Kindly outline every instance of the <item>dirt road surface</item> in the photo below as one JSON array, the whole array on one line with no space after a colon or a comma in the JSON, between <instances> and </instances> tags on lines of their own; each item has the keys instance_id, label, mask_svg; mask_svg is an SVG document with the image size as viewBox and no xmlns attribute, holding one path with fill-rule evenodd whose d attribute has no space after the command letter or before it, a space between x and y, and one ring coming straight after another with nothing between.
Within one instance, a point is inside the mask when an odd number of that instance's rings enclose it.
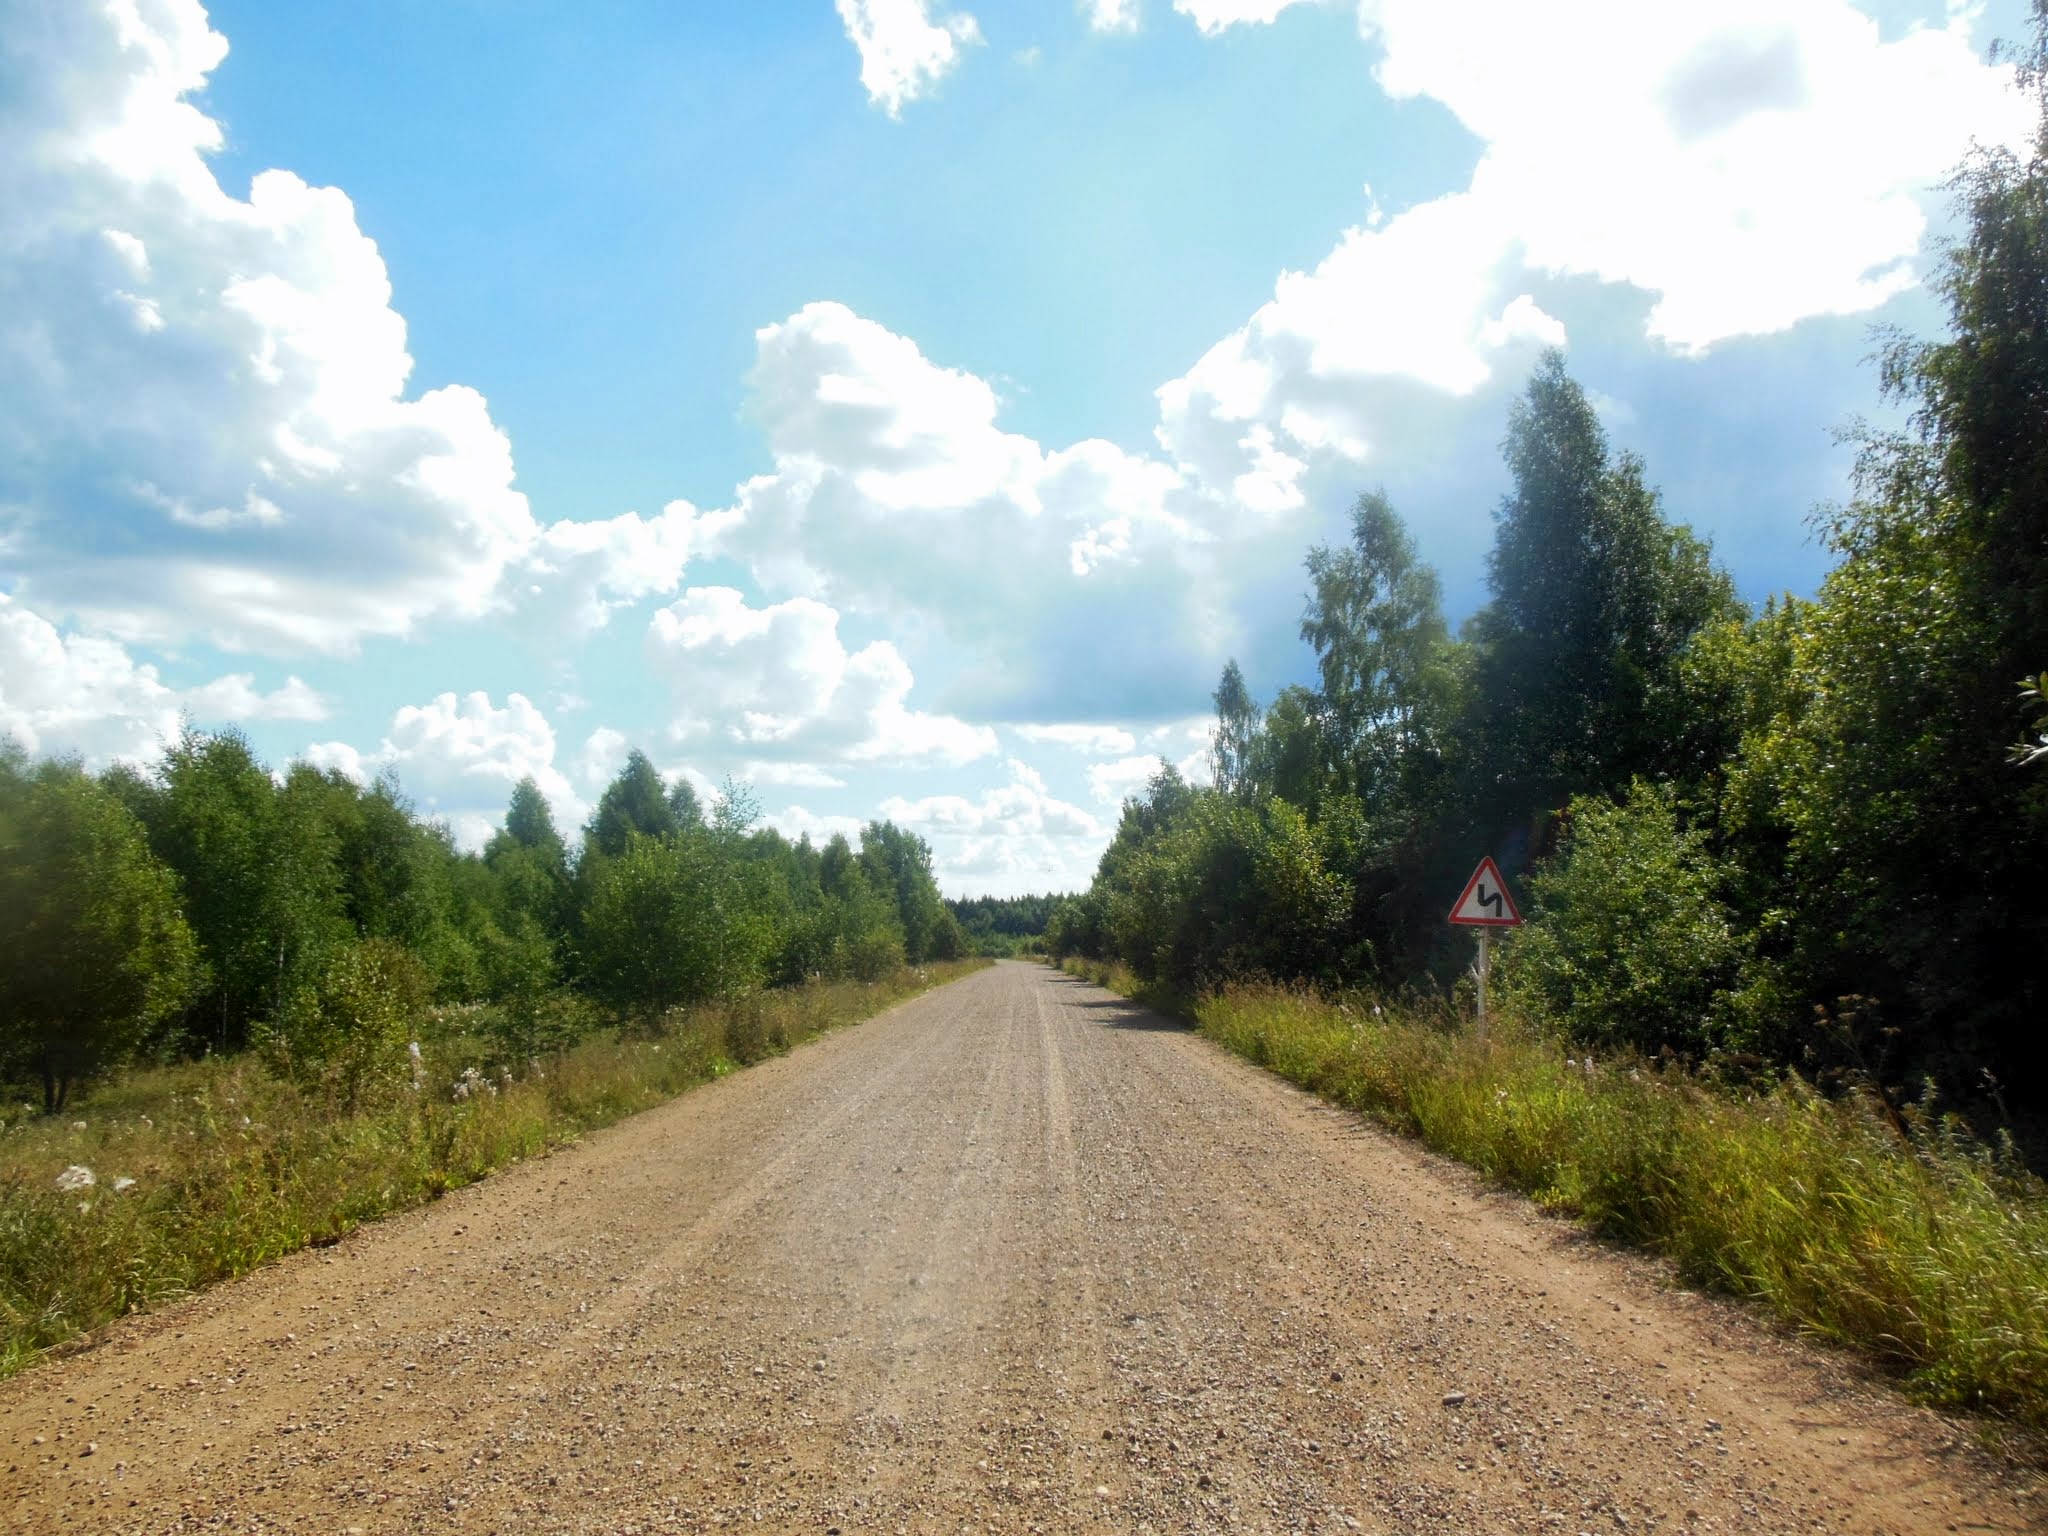
<instances>
[{"instance_id":1,"label":"dirt road surface","mask_svg":"<svg viewBox=\"0 0 2048 1536\"><path fill-rule=\"evenodd\" d=\"M1715 1303L1667 1289L1651 1264L1610 1253L1408 1145L1369 1130L1112 995L1035 966L1006 963L402 1217L108 1332L93 1346L0 1386L0 1519L7 1529L62 1532L1293 1531L1508 1533L2002 1531L2035 1528L2043 1507L2028 1475L1985 1458L1969 1435Z\"/></svg>"}]
</instances>

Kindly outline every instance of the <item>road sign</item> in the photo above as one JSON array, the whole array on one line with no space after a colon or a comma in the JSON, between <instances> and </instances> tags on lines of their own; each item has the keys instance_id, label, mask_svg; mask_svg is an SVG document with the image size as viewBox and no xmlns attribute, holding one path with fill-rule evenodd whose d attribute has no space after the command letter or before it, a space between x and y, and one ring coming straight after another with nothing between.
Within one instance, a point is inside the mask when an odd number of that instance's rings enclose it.
<instances>
[{"instance_id":1,"label":"road sign","mask_svg":"<svg viewBox=\"0 0 2048 1536\"><path fill-rule=\"evenodd\" d=\"M1484 857L1449 915L1449 921L1454 924L1484 928L1520 926L1522 920L1495 862L1489 857Z\"/></svg>"}]
</instances>

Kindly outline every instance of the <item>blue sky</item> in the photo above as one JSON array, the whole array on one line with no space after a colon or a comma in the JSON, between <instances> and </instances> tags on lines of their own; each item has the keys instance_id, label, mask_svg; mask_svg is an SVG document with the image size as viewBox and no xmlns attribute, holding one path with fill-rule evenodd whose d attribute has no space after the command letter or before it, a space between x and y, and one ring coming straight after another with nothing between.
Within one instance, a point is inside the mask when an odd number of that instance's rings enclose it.
<instances>
[{"instance_id":1,"label":"blue sky","mask_svg":"<svg viewBox=\"0 0 2048 1536\"><path fill-rule=\"evenodd\" d=\"M1306 546L1338 535L1355 492L1383 484L1443 573L1454 620L1479 603L1505 410L1542 345L1564 344L1618 445L1642 453L1671 513L1708 533L1747 597L1812 589L1825 567L1805 518L1845 486L1835 426L1876 409L1870 327L1939 325L1920 280L1945 217L1937 183L1971 140L2017 142L2029 115L1984 50L2022 27L2021 8L1749 0L1696 11L1596 0L1534 8L1487 0L783 0L744 6L372 0L346 7L233 0L0 0L0 726L39 751L145 758L181 717L241 721L266 756L397 775L420 803L478 842L526 772L574 823L631 743L701 782L750 777L777 824L818 834L888 814L926 834L954 893L1083 883L1125 793L1161 754L1198 772L1209 687L1232 654L1263 697L1310 670L1296 635Z\"/></svg>"}]
</instances>

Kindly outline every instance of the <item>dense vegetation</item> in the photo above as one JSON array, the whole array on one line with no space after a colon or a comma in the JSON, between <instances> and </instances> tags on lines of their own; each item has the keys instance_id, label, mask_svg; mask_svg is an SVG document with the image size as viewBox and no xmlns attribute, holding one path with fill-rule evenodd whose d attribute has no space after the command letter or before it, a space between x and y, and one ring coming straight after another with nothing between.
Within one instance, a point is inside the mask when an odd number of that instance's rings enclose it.
<instances>
[{"instance_id":1,"label":"dense vegetation","mask_svg":"<svg viewBox=\"0 0 2048 1536\"><path fill-rule=\"evenodd\" d=\"M1061 899L1057 896L1030 894L1012 897L949 898L946 903L978 955L1005 956L1037 952L1051 916Z\"/></svg>"},{"instance_id":2,"label":"dense vegetation","mask_svg":"<svg viewBox=\"0 0 2048 1536\"><path fill-rule=\"evenodd\" d=\"M1472 951L1442 918L1481 854L1498 858L1532 918L1499 967L1510 1005L1566 1039L1710 1065L1724 1078L1869 1084L1894 1113L1933 1085L1986 1122L2040 1123L2048 1100L2030 1067L2048 1002L2048 904L2039 897L2048 838L2041 696L2048 627L2048 130L2029 156L1977 151L1953 183L1964 234L1946 250L1933 284L1950 313L1945 340L1882 337L1879 385L1904 425L1851 429L1858 452L1852 500L1816 514L1816 529L1839 560L1815 596L1746 609L1700 538L1665 519L1643 462L1614 448L1560 354L1545 356L1510 414L1503 448L1512 486L1497 508L1486 604L1454 637L1443 618L1438 584L1384 494L1357 500L1348 544L1310 551L1303 637L1316 653L1318 686L1287 688L1261 710L1234 662L1218 685L1213 787L1192 787L1167 767L1125 808L1090 891L1055 914L1047 941L1055 951L1128 963L1141 983L1190 997L1253 976L1387 992L1452 984ZM2047 55L2039 38L2025 77L2038 96Z\"/></svg>"},{"instance_id":3,"label":"dense vegetation","mask_svg":"<svg viewBox=\"0 0 2048 1536\"><path fill-rule=\"evenodd\" d=\"M873 982L905 965L964 956L968 940L938 894L924 841L885 821L867 825L856 848L837 835L822 849L757 826L748 792L732 785L707 815L685 781L669 787L637 750L603 794L573 854L531 779L514 789L504 826L479 857L460 854L444 826L417 817L393 779L366 786L300 762L274 777L236 731L187 731L148 772L122 765L94 778L70 760L35 761L0 743L0 1075L37 1093L46 1113L63 1108L77 1088L128 1064L255 1052L277 1076L349 1108L405 1087L422 1014L431 1005L473 1004L494 1048L484 1066L515 1065L569 1045L599 1022L654 1021L670 1009L818 978Z\"/></svg>"}]
</instances>

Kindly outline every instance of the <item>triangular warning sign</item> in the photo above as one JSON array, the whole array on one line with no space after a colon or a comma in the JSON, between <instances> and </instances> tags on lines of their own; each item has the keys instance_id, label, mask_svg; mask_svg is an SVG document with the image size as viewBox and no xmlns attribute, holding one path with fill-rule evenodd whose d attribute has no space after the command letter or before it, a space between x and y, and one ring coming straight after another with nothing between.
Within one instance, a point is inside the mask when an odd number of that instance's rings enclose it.
<instances>
[{"instance_id":1,"label":"triangular warning sign","mask_svg":"<svg viewBox=\"0 0 2048 1536\"><path fill-rule=\"evenodd\" d=\"M1448 918L1452 924L1487 927L1509 927L1521 925L1522 920L1495 862L1489 857L1484 857L1474 872Z\"/></svg>"}]
</instances>

